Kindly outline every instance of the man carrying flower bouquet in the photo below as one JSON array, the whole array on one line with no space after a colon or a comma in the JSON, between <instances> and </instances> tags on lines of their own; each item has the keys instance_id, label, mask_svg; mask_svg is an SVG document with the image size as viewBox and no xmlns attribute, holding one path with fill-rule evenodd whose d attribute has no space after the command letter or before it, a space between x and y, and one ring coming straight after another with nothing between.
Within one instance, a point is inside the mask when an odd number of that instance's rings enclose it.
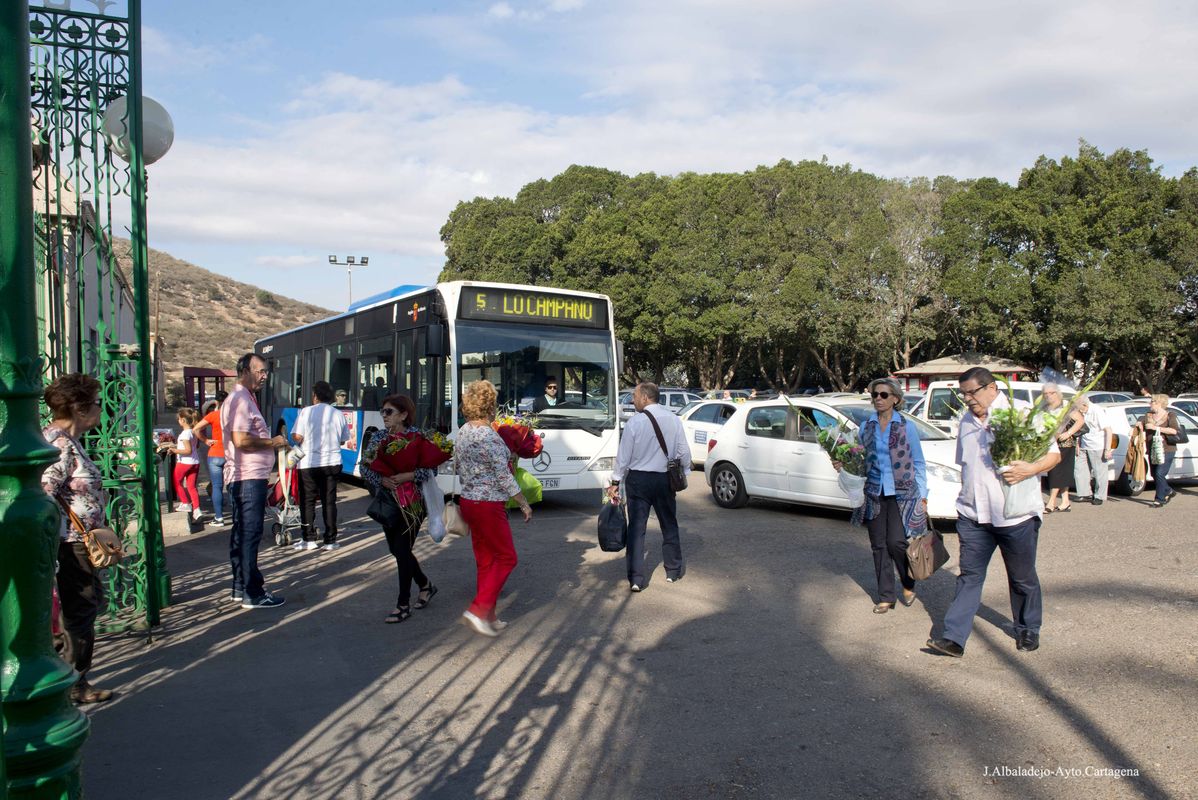
<instances>
[{"instance_id":1,"label":"man carrying flower bouquet","mask_svg":"<svg viewBox=\"0 0 1198 800\"><path fill-rule=\"evenodd\" d=\"M979 606L988 564L996 547L1001 550L1009 582L1013 625L1018 651L1037 650L1042 616L1042 597L1035 561L1043 505L1041 499L1038 510L1010 518L1004 515L1005 498L998 467L1005 466L1001 480L1012 486L1049 470L1061 460L1055 440L1050 440L1047 451L1031 463L1016 459L1005 465L996 464L990 450L996 438L991 426L991 412L1010 405L989 370L976 366L961 374L958 388L969 412L962 415L957 442L956 461L962 471L962 486L957 503L959 546L959 572L954 599L945 615L942 637L929 639L926 645L934 652L961 658Z\"/></svg>"}]
</instances>

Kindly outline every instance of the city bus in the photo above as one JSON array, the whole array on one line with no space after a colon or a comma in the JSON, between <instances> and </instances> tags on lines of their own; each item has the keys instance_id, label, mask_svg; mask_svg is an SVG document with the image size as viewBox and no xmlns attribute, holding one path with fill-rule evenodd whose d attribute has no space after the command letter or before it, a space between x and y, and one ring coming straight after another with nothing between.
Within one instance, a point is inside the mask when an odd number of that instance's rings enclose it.
<instances>
[{"instance_id":1,"label":"city bus","mask_svg":"<svg viewBox=\"0 0 1198 800\"><path fill-rule=\"evenodd\" d=\"M535 414L536 430L544 439L543 453L519 464L539 479L546 491L600 488L608 484L618 444L618 410L616 394L620 347L615 338L611 302L605 295L532 286L456 281L425 287L404 285L353 304L347 312L258 340L254 349L268 364L271 375L258 400L275 433L291 431L300 407L311 402L314 382L325 380L333 387L353 436L343 451L343 473L360 475L359 455L364 439L383 425L380 409L383 398L394 392L408 395L416 405L416 426L453 435L464 421L458 407L463 386L485 377L497 386L500 411L530 413L548 378L558 380L559 403ZM446 492L456 491L451 462L443 467L437 479Z\"/></svg>"}]
</instances>

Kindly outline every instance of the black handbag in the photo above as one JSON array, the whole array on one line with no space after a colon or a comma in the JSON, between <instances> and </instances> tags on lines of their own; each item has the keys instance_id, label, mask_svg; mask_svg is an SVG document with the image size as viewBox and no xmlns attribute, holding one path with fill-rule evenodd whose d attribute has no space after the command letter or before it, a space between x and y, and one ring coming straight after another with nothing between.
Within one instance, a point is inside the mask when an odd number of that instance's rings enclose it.
<instances>
[{"instance_id":1,"label":"black handbag","mask_svg":"<svg viewBox=\"0 0 1198 800\"><path fill-rule=\"evenodd\" d=\"M600 549L605 552L618 552L624 549L626 545L627 529L627 522L623 504L606 502L598 515L598 538Z\"/></svg>"},{"instance_id":2,"label":"black handbag","mask_svg":"<svg viewBox=\"0 0 1198 800\"><path fill-rule=\"evenodd\" d=\"M366 513L371 519L380 524L385 528L395 528L400 526L402 515L401 510L391 491L384 487L380 487L369 506Z\"/></svg>"},{"instance_id":3,"label":"black handbag","mask_svg":"<svg viewBox=\"0 0 1198 800\"><path fill-rule=\"evenodd\" d=\"M1184 444L1189 442L1188 434L1174 415L1170 414L1169 418L1173 424L1168 426L1174 427L1176 433L1172 434L1163 434L1165 444L1173 445Z\"/></svg>"},{"instance_id":4,"label":"black handbag","mask_svg":"<svg viewBox=\"0 0 1198 800\"><path fill-rule=\"evenodd\" d=\"M666 472L669 485L672 492L676 493L686 490L688 483L686 473L681 460L677 458L671 459L663 435L657 422L651 413L642 411L649 419L654 428L660 446L667 460L667 468Z\"/></svg>"}]
</instances>

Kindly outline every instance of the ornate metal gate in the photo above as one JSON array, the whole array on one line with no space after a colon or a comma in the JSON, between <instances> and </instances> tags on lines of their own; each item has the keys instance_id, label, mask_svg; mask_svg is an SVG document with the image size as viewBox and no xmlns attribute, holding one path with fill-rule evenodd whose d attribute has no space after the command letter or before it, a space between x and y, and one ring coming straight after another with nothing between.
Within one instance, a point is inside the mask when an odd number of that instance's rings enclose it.
<instances>
[{"instance_id":1,"label":"ornate metal gate","mask_svg":"<svg viewBox=\"0 0 1198 800\"><path fill-rule=\"evenodd\" d=\"M150 349L145 197L146 182L141 140L140 1L129 0L127 17L69 10L69 1L30 8L35 218L39 331L46 382L66 372L87 372L101 381L102 422L84 442L103 473L109 497L108 522L123 538L131 557L106 574L107 604L98 625L107 630L146 629L158 623L160 609L169 602L169 581L163 550L155 454L151 443L154 404ZM128 247L114 238L114 231L128 224L132 237ZM114 2L90 0L102 13ZM114 146L127 156L127 162L115 155ZM127 130L127 144L115 138Z\"/></svg>"}]
</instances>

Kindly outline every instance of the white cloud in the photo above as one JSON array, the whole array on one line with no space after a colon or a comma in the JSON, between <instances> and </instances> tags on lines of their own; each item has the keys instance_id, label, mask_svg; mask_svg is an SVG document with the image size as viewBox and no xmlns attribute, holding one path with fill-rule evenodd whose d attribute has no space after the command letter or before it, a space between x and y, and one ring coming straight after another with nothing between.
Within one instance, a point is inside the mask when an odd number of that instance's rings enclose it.
<instances>
[{"instance_id":1,"label":"white cloud","mask_svg":"<svg viewBox=\"0 0 1198 800\"><path fill-rule=\"evenodd\" d=\"M515 12L511 5L506 2L500 2L492 5L488 10L489 16L501 19L507 19L513 16Z\"/></svg>"},{"instance_id":2,"label":"white cloud","mask_svg":"<svg viewBox=\"0 0 1198 800\"><path fill-rule=\"evenodd\" d=\"M249 138L235 145L178 139L172 152L152 168L155 238L243 243L265 253L333 252L346 248L434 265L443 256L438 231L457 202L478 196L513 195L525 182L554 175L572 162L642 172L739 171L787 159L827 157L888 176L994 175L1011 181L1042 152L1053 157L1073 153L1082 136L1104 150L1146 147L1158 162L1197 165L1198 85L1176 77L1198 74L1198 12L1187 5L1013 2L1002 7L913 0L902 5L761 0L742 3L620 2L584 6L562 1L539 7L578 12L557 18L559 55L523 50L489 29L501 7L474 29L458 20L422 18L422 29L486 48L480 58L520 58L550 73L575 75L584 111L551 111L506 101L455 76L412 86L336 72L267 105L284 108L283 117L244 126Z\"/></svg>"},{"instance_id":3,"label":"white cloud","mask_svg":"<svg viewBox=\"0 0 1198 800\"><path fill-rule=\"evenodd\" d=\"M327 257L321 258L311 255L269 255L259 256L254 259L254 263L258 266L270 268L289 269L321 265L326 262Z\"/></svg>"}]
</instances>

